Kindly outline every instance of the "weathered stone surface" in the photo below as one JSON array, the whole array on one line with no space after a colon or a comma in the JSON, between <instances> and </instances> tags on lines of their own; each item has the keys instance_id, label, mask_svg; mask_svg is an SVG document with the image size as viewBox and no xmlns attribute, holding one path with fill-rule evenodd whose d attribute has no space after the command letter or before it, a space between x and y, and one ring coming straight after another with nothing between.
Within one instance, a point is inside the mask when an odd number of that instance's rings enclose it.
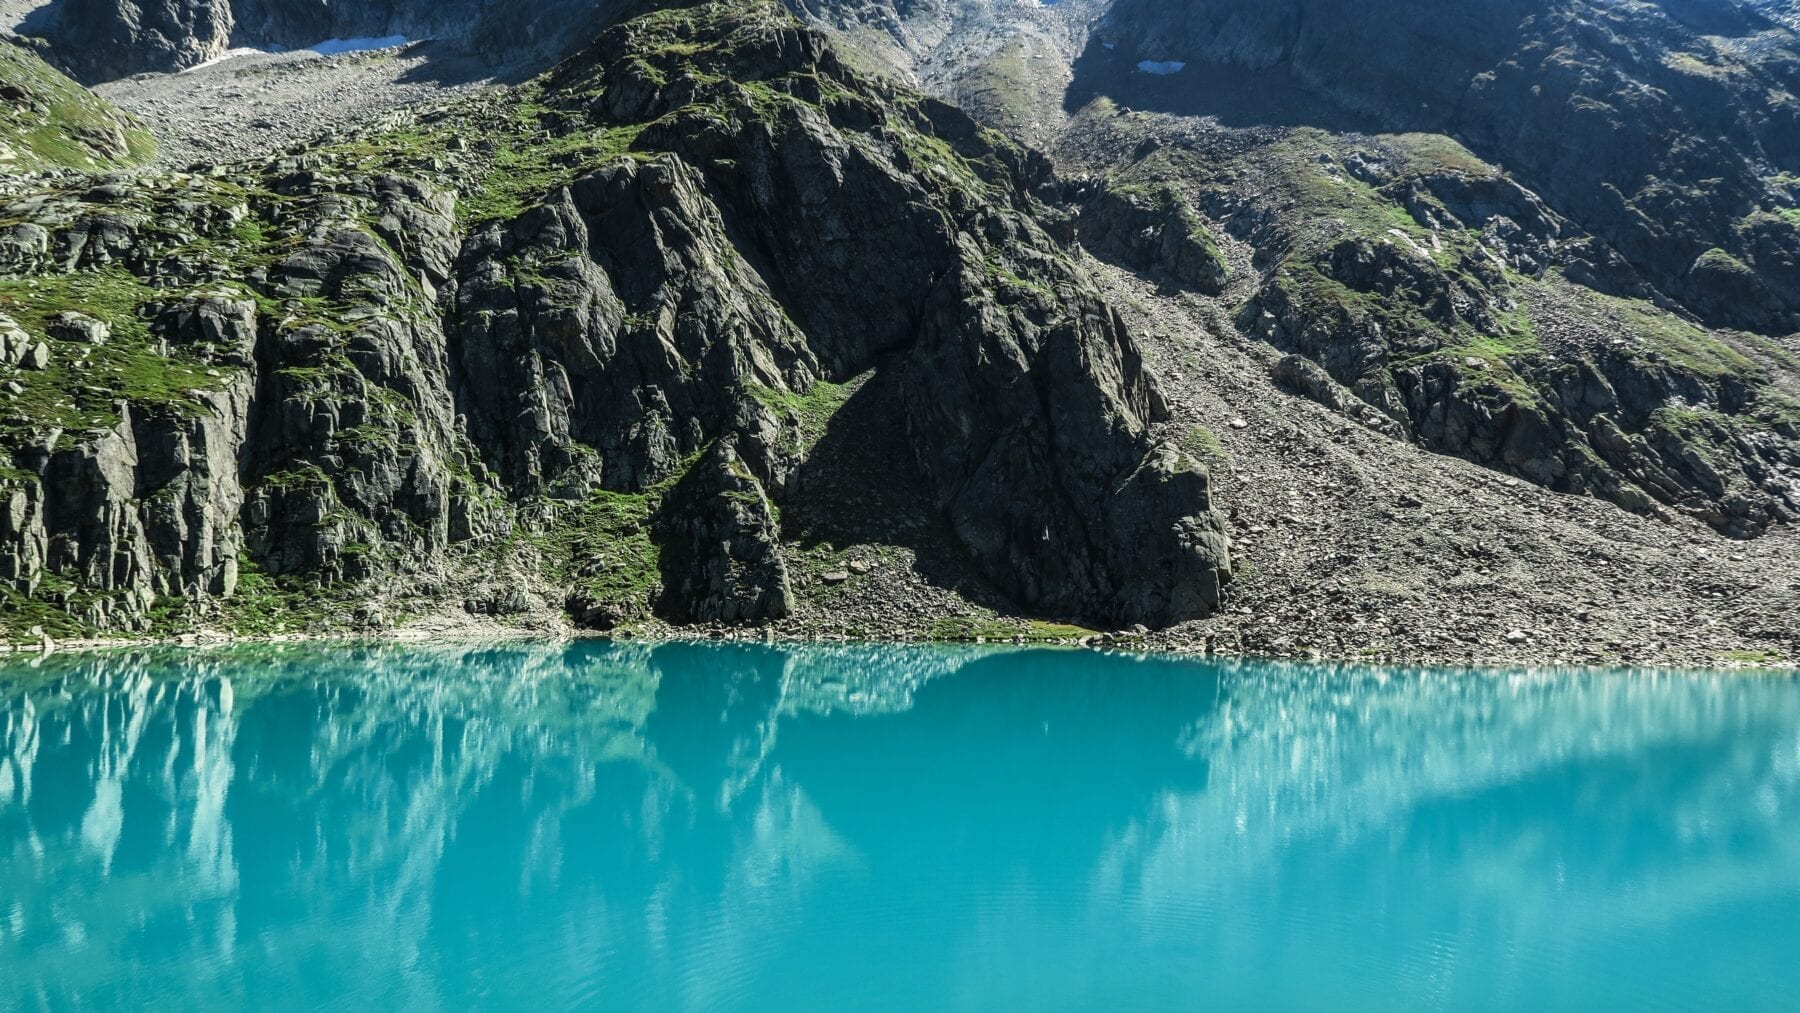
<instances>
[{"instance_id":1,"label":"weathered stone surface","mask_svg":"<svg viewBox=\"0 0 1800 1013\"><path fill-rule=\"evenodd\" d=\"M21 364L33 350L37 342L10 317L0 314L0 364L17 366ZM31 368L42 368L35 366Z\"/></svg>"},{"instance_id":2,"label":"weathered stone surface","mask_svg":"<svg viewBox=\"0 0 1800 1013\"><path fill-rule=\"evenodd\" d=\"M111 335L111 326L79 312L69 311L58 314L49 324L47 330L51 336L60 340L96 345L104 344Z\"/></svg>"},{"instance_id":3,"label":"weathered stone surface","mask_svg":"<svg viewBox=\"0 0 1800 1013\"><path fill-rule=\"evenodd\" d=\"M1098 183L1083 200L1078 223L1078 236L1086 249L1138 272L1154 274L1176 285L1215 295L1220 294L1229 278L1229 269L1213 235L1196 210L1177 192L1167 187L1147 192L1124 191Z\"/></svg>"},{"instance_id":4,"label":"weathered stone surface","mask_svg":"<svg viewBox=\"0 0 1800 1013\"><path fill-rule=\"evenodd\" d=\"M207 397L207 412L191 417L158 412L129 412L116 427L93 441L47 452L41 447L24 458L42 480L10 480L0 532L0 575L28 594L49 573L113 596L94 600L95 611L79 617L97 627L130 627L158 596L193 598L230 595L236 588L240 542L238 515L241 502L237 457L248 419L249 384L239 383Z\"/></svg>"},{"instance_id":5,"label":"weathered stone surface","mask_svg":"<svg viewBox=\"0 0 1800 1013\"><path fill-rule=\"evenodd\" d=\"M40 480L19 507L18 579L50 571L99 593L102 626L139 623L155 597L229 595L241 551L266 576L330 588L440 573L507 572L519 578L466 597L492 616L533 614L562 599L601 626L631 612L554 586L560 580L607 581L553 554L587 542L579 524L615 524L606 537L653 541L662 571L661 611L683 622L765 622L792 610L774 507L829 419L816 391L878 370L894 377L904 442L975 573L1029 612L1101 624L1170 623L1211 611L1229 574L1229 551L1203 469L1149 439L1164 410L1130 335L1067 250L1037 222L1048 165L944 105L849 71L824 41L769 5L732 3L620 24L548 78L534 128L503 104L495 112L527 152L606 131L630 131L632 153L575 163L497 214L469 211L496 181L475 151L467 168L367 166L357 154L304 153L233 171L230 197L194 201L181 189L93 187L7 208L41 227L5 248L22 272L129 271L156 296L133 310L162 354L207 364L223 387L152 411L129 407L106 436L56 439L15 459ZM90 331L61 320L55 338L72 343ZM660 497L654 522L628 513ZM478 117L457 130L472 135L496 129ZM257 265L233 274L230 255Z\"/></svg>"},{"instance_id":6,"label":"weathered stone surface","mask_svg":"<svg viewBox=\"0 0 1800 1013\"><path fill-rule=\"evenodd\" d=\"M65 69L82 81L92 83L149 71L172 71L195 65L224 51L229 45L234 25L231 4L224 0L63 0L57 11L55 56Z\"/></svg>"},{"instance_id":7,"label":"weathered stone surface","mask_svg":"<svg viewBox=\"0 0 1800 1013\"><path fill-rule=\"evenodd\" d=\"M772 507L760 484L727 441L718 441L700 458L666 500L658 524L663 546L661 556L663 579L662 610L676 622L710 622L745 624L783 618L793 611L793 599Z\"/></svg>"},{"instance_id":8,"label":"weathered stone surface","mask_svg":"<svg viewBox=\"0 0 1800 1013\"><path fill-rule=\"evenodd\" d=\"M454 39L496 62L530 56L557 56L591 36L602 18L619 12L582 0L553 0L524 9L498 0L396 0L384 3L321 3L314 0L63 0L46 32L52 57L77 78L91 84L142 73L180 71L217 56L234 44L302 48L332 39Z\"/></svg>"}]
</instances>

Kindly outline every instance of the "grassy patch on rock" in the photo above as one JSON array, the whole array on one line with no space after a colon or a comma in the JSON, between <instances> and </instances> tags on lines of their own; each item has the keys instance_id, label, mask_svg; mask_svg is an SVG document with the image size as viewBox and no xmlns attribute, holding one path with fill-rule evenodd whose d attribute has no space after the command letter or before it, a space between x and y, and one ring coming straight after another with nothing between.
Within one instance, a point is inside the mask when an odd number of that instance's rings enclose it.
<instances>
[{"instance_id":1,"label":"grassy patch on rock","mask_svg":"<svg viewBox=\"0 0 1800 1013\"><path fill-rule=\"evenodd\" d=\"M1098 635L1095 631L1073 625L1037 620L1010 619L1006 618L946 617L933 621L927 631L928 638L936 641L959 642L1015 641L1031 643L1059 643L1075 641Z\"/></svg>"},{"instance_id":2,"label":"grassy patch on rock","mask_svg":"<svg viewBox=\"0 0 1800 1013\"><path fill-rule=\"evenodd\" d=\"M648 618L662 589L660 548L652 533L664 500L699 459L699 454L690 455L675 472L640 492L596 490L577 503L557 505L555 519L537 531L521 536L540 556L544 576L565 590L569 599L593 606L609 606L625 618Z\"/></svg>"},{"instance_id":3,"label":"grassy patch on rock","mask_svg":"<svg viewBox=\"0 0 1800 1013\"><path fill-rule=\"evenodd\" d=\"M1205 426L1196 424L1188 428L1177 441L1178 446L1192 457L1209 464L1224 464L1230 462L1231 456L1215 433Z\"/></svg>"},{"instance_id":4,"label":"grassy patch on rock","mask_svg":"<svg viewBox=\"0 0 1800 1013\"><path fill-rule=\"evenodd\" d=\"M1644 351L1650 352L1705 378L1716 379L1728 375L1754 380L1766 379L1765 371L1747 356L1705 328L1645 301L1618 297L1583 289L1583 299L1592 306L1595 320L1608 325L1622 337Z\"/></svg>"},{"instance_id":5,"label":"grassy patch on rock","mask_svg":"<svg viewBox=\"0 0 1800 1013\"><path fill-rule=\"evenodd\" d=\"M180 353L166 353L158 348L138 310L146 302L163 295L116 267L104 271L39 278L0 280L0 313L10 317L51 350L45 369L6 370L20 391L0 393L0 435L15 437L40 435L53 429L75 432L105 428L118 422L118 400L194 413L205 410L195 392L220 388L226 381L226 371ZM55 317L72 310L105 324L111 331L99 344L53 336Z\"/></svg>"},{"instance_id":6,"label":"grassy patch on rock","mask_svg":"<svg viewBox=\"0 0 1800 1013\"><path fill-rule=\"evenodd\" d=\"M483 177L459 200L458 215L470 223L517 217L535 200L627 154L643 128L639 125L583 130L560 136L540 136L535 120L539 109L529 101L521 105L518 134L496 138L499 144Z\"/></svg>"},{"instance_id":7,"label":"grassy patch on rock","mask_svg":"<svg viewBox=\"0 0 1800 1013\"><path fill-rule=\"evenodd\" d=\"M134 119L66 77L27 50L0 39L0 172L60 167L99 170L140 162L154 154L155 145L148 131Z\"/></svg>"},{"instance_id":8,"label":"grassy patch on rock","mask_svg":"<svg viewBox=\"0 0 1800 1013\"><path fill-rule=\"evenodd\" d=\"M861 385L861 379L842 384L817 381L803 394L752 383L748 387L749 392L771 411L793 424L796 443L791 449L804 453L812 448L824 435L832 419Z\"/></svg>"}]
</instances>

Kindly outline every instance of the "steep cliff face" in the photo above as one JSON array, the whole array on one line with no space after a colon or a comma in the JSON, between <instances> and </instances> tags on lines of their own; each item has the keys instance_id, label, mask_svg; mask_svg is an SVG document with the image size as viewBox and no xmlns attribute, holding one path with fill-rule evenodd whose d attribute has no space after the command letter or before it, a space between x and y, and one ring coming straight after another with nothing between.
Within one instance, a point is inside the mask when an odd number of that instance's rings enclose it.
<instances>
[{"instance_id":1,"label":"steep cliff face","mask_svg":"<svg viewBox=\"0 0 1800 1013\"><path fill-rule=\"evenodd\" d=\"M598 627L659 613L677 621L753 621L782 616L790 602L777 513L852 379L874 372L898 392L891 451L912 457L930 503L979 575L1025 611L1101 624L1165 624L1209 612L1229 575L1229 551L1202 466L1147 434L1163 408L1127 330L1045 223L1066 229L1035 193L1051 182L1045 163L947 106L847 70L824 41L769 4L734 1L649 11L619 23L541 81L267 163L119 181L83 180L13 198L1 212L0 313L47 352L46 369L18 370L0 424L12 457L1 540L13 616L65 614L104 629L200 620L251 627L300 596L352 611L381 596L393 611L458 597L473 611L505 613L547 606Z\"/></svg>"},{"instance_id":2,"label":"steep cliff face","mask_svg":"<svg viewBox=\"0 0 1800 1013\"><path fill-rule=\"evenodd\" d=\"M89 84L139 73L179 70L202 62L228 49L234 25L231 7L225 0L62 0L55 6L49 32L57 62L75 77Z\"/></svg>"},{"instance_id":3,"label":"steep cliff face","mask_svg":"<svg viewBox=\"0 0 1800 1013\"><path fill-rule=\"evenodd\" d=\"M1684 0L1680 3L1604 3L1591 0L1512 0L1456 5L1390 0L1375 5L1306 0L1277 2L1118 0L1099 27L1070 96L1078 104L1097 94L1115 94L1139 106L1234 117L1262 102L1262 122L1451 134L1528 185L1561 214L1614 247L1657 288L1714 324L1781 334L1800 328L1800 229L1791 216L1800 161L1800 42L1787 26L1728 0ZM1260 99L1239 95L1245 87L1260 90Z\"/></svg>"}]
</instances>

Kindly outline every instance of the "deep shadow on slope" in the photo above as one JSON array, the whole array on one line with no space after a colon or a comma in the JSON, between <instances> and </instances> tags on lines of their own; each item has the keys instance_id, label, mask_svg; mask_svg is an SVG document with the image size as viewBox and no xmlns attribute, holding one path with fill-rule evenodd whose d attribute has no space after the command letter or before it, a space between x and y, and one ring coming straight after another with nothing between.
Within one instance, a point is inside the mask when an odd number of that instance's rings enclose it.
<instances>
[{"instance_id":1,"label":"deep shadow on slope","mask_svg":"<svg viewBox=\"0 0 1800 1013\"><path fill-rule=\"evenodd\" d=\"M1008 614L1023 614L1016 603L985 581L937 507L908 440L897 369L878 367L836 413L801 467L790 492L781 502L782 541L808 550L820 546L893 545L915 553L914 571L931 585L952 591L972 603Z\"/></svg>"},{"instance_id":2,"label":"deep shadow on slope","mask_svg":"<svg viewBox=\"0 0 1800 1013\"><path fill-rule=\"evenodd\" d=\"M1238 129L1311 126L1342 133L1375 132L1382 126L1376 118L1349 111L1311 91L1284 66L1258 70L1190 63L1174 74L1153 74L1138 70L1132 57L1122 50L1106 48L1096 36L1072 65L1073 79L1065 94L1064 110L1072 115L1099 98L1107 98L1125 107L1179 115L1214 118L1221 126Z\"/></svg>"}]
</instances>

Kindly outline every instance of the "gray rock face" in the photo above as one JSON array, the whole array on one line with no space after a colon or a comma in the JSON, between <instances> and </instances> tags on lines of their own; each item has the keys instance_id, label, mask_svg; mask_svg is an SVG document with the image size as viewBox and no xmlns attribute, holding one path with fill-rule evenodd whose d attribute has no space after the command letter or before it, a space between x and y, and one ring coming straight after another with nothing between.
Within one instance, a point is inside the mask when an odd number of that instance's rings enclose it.
<instances>
[{"instance_id":1,"label":"gray rock face","mask_svg":"<svg viewBox=\"0 0 1800 1013\"><path fill-rule=\"evenodd\" d=\"M1800 228L1778 211L1794 202L1791 180L1800 169L1800 106L1788 98L1800 83L1800 41L1791 28L1728 0L1686 0L1679 4L1621 4L1589 0L1505 0L1449 5L1421 0L1386 0L1372 5L1313 0L1117 0L1102 22L1071 96L1119 91L1136 105L1225 114L1254 104L1236 92L1218 108L1203 104L1233 84L1291 97L1263 111L1265 122L1450 134L1517 176L1560 212L1612 246L1654 285L1714 324L1781 334L1800 328ZM1185 73L1163 79L1133 71L1140 60L1184 62Z\"/></svg>"},{"instance_id":2,"label":"gray rock face","mask_svg":"<svg viewBox=\"0 0 1800 1013\"><path fill-rule=\"evenodd\" d=\"M1123 192L1100 183L1085 199L1078 221L1078 236L1088 250L1139 272L1157 275L1176 285L1213 295L1222 293L1230 274L1216 241L1196 210L1177 192L1169 188L1146 192Z\"/></svg>"},{"instance_id":3,"label":"gray rock face","mask_svg":"<svg viewBox=\"0 0 1800 1013\"><path fill-rule=\"evenodd\" d=\"M147 72L179 70L205 61L229 48L235 21L229 0L62 0L55 9L54 57L76 79L90 83Z\"/></svg>"},{"instance_id":4,"label":"gray rock face","mask_svg":"<svg viewBox=\"0 0 1800 1013\"><path fill-rule=\"evenodd\" d=\"M56 339L92 345L104 344L111 334L110 325L78 312L68 311L58 314L48 323L47 332Z\"/></svg>"},{"instance_id":5,"label":"gray rock face","mask_svg":"<svg viewBox=\"0 0 1800 1013\"><path fill-rule=\"evenodd\" d=\"M37 482L8 481L5 515L0 516L0 576L28 594L47 576L117 594L92 596L78 618L98 628L130 628L159 596L198 599L232 594L238 575L240 489L236 456L248 424L249 385L241 381L206 397L205 413L194 417L128 412L118 426L96 439L64 449L27 451L21 462L43 477Z\"/></svg>"},{"instance_id":6,"label":"gray rock face","mask_svg":"<svg viewBox=\"0 0 1800 1013\"><path fill-rule=\"evenodd\" d=\"M1202 467L1147 435L1164 410L1128 331L1062 246L1037 223L1047 166L946 106L849 72L823 41L771 5L709 4L622 23L547 80L535 113L487 99L433 121L457 136L491 137L549 180L497 201L489 151L462 150L457 164L400 148L370 164L361 143L130 191L28 199L5 210L37 228L0 243L0 258L26 272L125 271L157 293L119 320L105 355L146 340L171 361L203 363L217 379L200 404L131 405L105 436L52 437L49 449L16 453L24 478L6 541L20 590L53 575L108 603L98 625L140 624L155 599L230 595L240 553L265 577L329 588L482 575L474 608L508 616L566 599L577 620L606 626L641 612L647 598L677 622L765 622L792 610L775 507L809 453L796 428L829 425L823 391L874 369L895 383L905 446L977 575L1032 613L1112 625L1171 623L1212 610L1230 573L1229 547ZM590 155L574 144L602 135L630 140ZM57 330L58 346L80 344L73 325Z\"/></svg>"},{"instance_id":7,"label":"gray rock face","mask_svg":"<svg viewBox=\"0 0 1800 1013\"><path fill-rule=\"evenodd\" d=\"M726 441L717 442L700 458L664 504L659 524L662 538L663 609L676 622L754 623L787 617L794 606L772 507L760 484Z\"/></svg>"},{"instance_id":8,"label":"gray rock face","mask_svg":"<svg viewBox=\"0 0 1800 1013\"><path fill-rule=\"evenodd\" d=\"M41 370L48 363L48 347L34 339L10 317L0 314L0 364Z\"/></svg>"},{"instance_id":9,"label":"gray rock face","mask_svg":"<svg viewBox=\"0 0 1800 1013\"><path fill-rule=\"evenodd\" d=\"M392 0L382 3L333 3L322 0L59 0L46 31L53 58L78 79L91 84L141 73L182 71L219 55L233 46L304 48L327 40L393 37L446 40L500 62L529 56L555 57L585 42L624 4L586 0L551 0L526 7L497 0Z\"/></svg>"}]
</instances>

